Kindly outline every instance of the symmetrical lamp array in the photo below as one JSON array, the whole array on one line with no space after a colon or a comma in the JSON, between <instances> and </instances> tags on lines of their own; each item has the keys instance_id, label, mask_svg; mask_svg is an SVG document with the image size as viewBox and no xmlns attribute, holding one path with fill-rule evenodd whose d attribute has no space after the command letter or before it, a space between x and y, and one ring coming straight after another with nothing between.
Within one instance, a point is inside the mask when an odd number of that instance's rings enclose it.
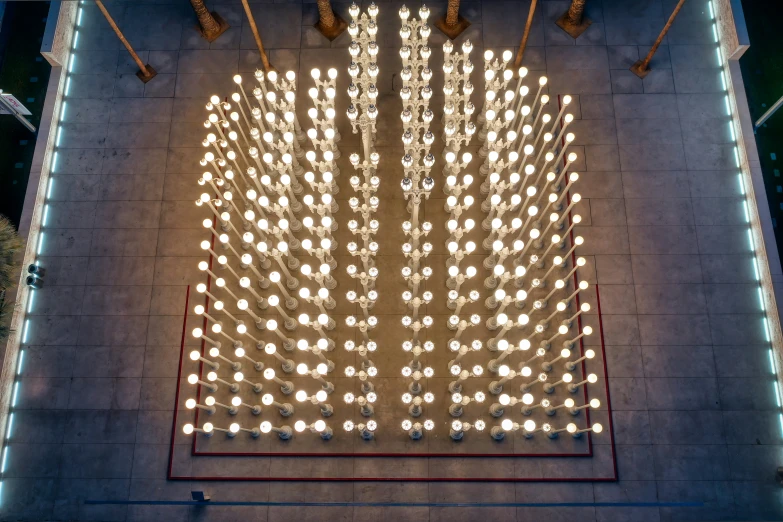
<instances>
[{"instance_id":1,"label":"symmetrical lamp array","mask_svg":"<svg viewBox=\"0 0 783 522\"><path fill-rule=\"evenodd\" d=\"M570 170L578 155L572 150L570 95L551 100L545 92L548 79L540 76L533 90L526 85L527 69L508 70L511 51L483 53L484 99L481 109L474 107L470 40L456 49L450 40L444 44L442 191L446 194L446 304L452 315L436 326L424 307L435 298L428 281L434 272L426 260L435 248L427 239L434 226L421 218L435 185L432 123L429 9L422 5L416 19L405 5L398 11L401 20L402 190L410 217L403 223L402 272L407 288L401 296L409 311L402 317L405 388L398 391L404 410L401 427L413 441L438 428L433 403L438 393L449 396L446 428L453 440L462 440L468 431L485 432L498 441L517 430L527 439L539 432L553 439L562 434L600 433L602 425L581 420L580 411L601 407L600 399L587 400L586 388L599 380L584 367L596 354L581 343L593 330L582 322L591 306L579 298L589 285L575 276L585 260L574 253L584 240L573 232L581 217L572 213L581 198L572 189L580 175ZM380 157L375 147L378 88L377 6L371 4L365 13L351 5L348 121L362 140L362 151L351 153L350 241L345 247L352 258L346 274L357 282L355 291L337 292L334 234L340 135L335 124L336 70L312 70L310 128L303 130L296 115L296 74L255 73L256 86L248 93L240 76L234 76L238 91L228 100L210 99L200 198L195 202L212 213L202 224L212 237L201 244L207 258L198 264L209 280L196 288L207 300L192 309L202 324L191 332L204 348L191 351L188 381L195 393L185 403L203 422L184 426L185 433L261 436L274 432L281 440L313 434L327 441L335 434L327 422L335 413L334 391L354 414L339 420L344 430L371 441L378 431L375 351L395 349L374 338L379 223ZM358 308L344 320L351 336L342 347L356 355L356 364L338 368L329 357L336 344L329 334L338 324L331 315L342 296ZM350 391L336 390L328 375L335 373L360 380ZM432 388L427 380L443 370L451 377L447 389ZM447 368L424 364L425 353L448 354ZM429 334L432 327L450 330L446 346L436 346ZM477 170L469 172L475 156L466 150L475 135L480 142ZM483 197L478 205L470 191Z\"/></svg>"}]
</instances>

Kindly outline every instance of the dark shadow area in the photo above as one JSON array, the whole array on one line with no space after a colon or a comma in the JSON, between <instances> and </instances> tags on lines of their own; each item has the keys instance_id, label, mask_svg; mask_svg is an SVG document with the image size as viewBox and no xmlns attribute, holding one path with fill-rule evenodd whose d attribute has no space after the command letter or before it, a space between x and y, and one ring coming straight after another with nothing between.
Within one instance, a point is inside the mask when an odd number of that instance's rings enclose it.
<instances>
[{"instance_id":1,"label":"dark shadow area","mask_svg":"<svg viewBox=\"0 0 783 522\"><path fill-rule=\"evenodd\" d=\"M49 2L6 2L2 25L0 29L0 89L13 95L33 113L27 118L38 128L45 97L51 66L40 54L41 42L49 9ZM18 227L35 147L36 136L11 115L0 115L0 214L6 215Z\"/></svg>"},{"instance_id":2,"label":"dark shadow area","mask_svg":"<svg viewBox=\"0 0 783 522\"><path fill-rule=\"evenodd\" d=\"M750 47L740 60L741 68L751 114L754 122L764 114L783 94L783 38L777 25L770 22L783 16L783 3L766 0L743 0L742 4L750 38ZM783 243L783 174L783 110L780 110L758 129L755 136L779 252Z\"/></svg>"}]
</instances>

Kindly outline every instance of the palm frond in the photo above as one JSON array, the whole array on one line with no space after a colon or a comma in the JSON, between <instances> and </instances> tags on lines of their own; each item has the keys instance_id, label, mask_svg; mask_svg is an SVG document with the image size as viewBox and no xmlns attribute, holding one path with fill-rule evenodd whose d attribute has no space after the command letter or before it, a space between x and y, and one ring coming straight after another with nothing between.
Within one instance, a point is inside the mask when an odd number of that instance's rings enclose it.
<instances>
[{"instance_id":1,"label":"palm frond","mask_svg":"<svg viewBox=\"0 0 783 522\"><path fill-rule=\"evenodd\" d=\"M4 216L0 215L0 290L8 289L12 286L18 276L19 264L19 254L24 245L24 243L17 233L15 226L9 219Z\"/></svg>"}]
</instances>

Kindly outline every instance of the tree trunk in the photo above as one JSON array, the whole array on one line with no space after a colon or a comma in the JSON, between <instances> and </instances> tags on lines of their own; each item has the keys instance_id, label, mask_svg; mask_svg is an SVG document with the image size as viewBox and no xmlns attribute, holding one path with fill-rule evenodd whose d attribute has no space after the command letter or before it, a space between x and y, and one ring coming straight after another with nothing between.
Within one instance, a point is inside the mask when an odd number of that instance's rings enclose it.
<instances>
[{"instance_id":1,"label":"tree trunk","mask_svg":"<svg viewBox=\"0 0 783 522\"><path fill-rule=\"evenodd\" d=\"M325 28L332 28L336 25L336 20L329 0L317 0L317 5L319 13L321 26Z\"/></svg>"},{"instance_id":2,"label":"tree trunk","mask_svg":"<svg viewBox=\"0 0 783 522\"><path fill-rule=\"evenodd\" d=\"M568 10L568 19L571 24L575 26L581 25L583 20L583 16L586 0L572 0L571 5Z\"/></svg>"},{"instance_id":3,"label":"tree trunk","mask_svg":"<svg viewBox=\"0 0 783 522\"><path fill-rule=\"evenodd\" d=\"M208 37L214 35L220 31L220 25L211 14L205 5L203 0L190 0L194 11L196 14L200 25L204 34Z\"/></svg>"},{"instance_id":4,"label":"tree trunk","mask_svg":"<svg viewBox=\"0 0 783 522\"><path fill-rule=\"evenodd\" d=\"M265 51L253 16L249 6L247 0L241 0L247 17L259 51L264 69L267 72L274 70L269 61Z\"/></svg>"},{"instance_id":5,"label":"tree trunk","mask_svg":"<svg viewBox=\"0 0 783 522\"><path fill-rule=\"evenodd\" d=\"M140 59L118 27L101 0L95 0L96 4L120 40L126 48L139 68L144 77L152 76L145 65Z\"/></svg>"},{"instance_id":6,"label":"tree trunk","mask_svg":"<svg viewBox=\"0 0 783 522\"><path fill-rule=\"evenodd\" d=\"M454 26L457 24L459 16L459 8L460 0L448 0L447 10L446 17L446 26Z\"/></svg>"},{"instance_id":7,"label":"tree trunk","mask_svg":"<svg viewBox=\"0 0 783 522\"><path fill-rule=\"evenodd\" d=\"M537 3L537 0L532 0L528 16L521 41L515 60L514 64L515 68L519 68L522 62L524 53L532 24L533 19Z\"/></svg>"}]
</instances>

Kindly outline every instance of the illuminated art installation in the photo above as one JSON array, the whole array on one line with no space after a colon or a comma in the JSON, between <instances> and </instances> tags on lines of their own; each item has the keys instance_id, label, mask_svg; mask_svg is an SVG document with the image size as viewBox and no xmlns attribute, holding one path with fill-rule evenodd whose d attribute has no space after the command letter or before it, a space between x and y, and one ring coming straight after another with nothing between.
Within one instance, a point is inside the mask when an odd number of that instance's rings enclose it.
<instances>
[{"instance_id":1,"label":"illuminated art installation","mask_svg":"<svg viewBox=\"0 0 783 522\"><path fill-rule=\"evenodd\" d=\"M590 285L575 275L586 260L574 254L584 240L573 231L582 218L573 212L581 197L572 190L580 175L570 169L578 155L570 149L571 96L549 99L546 76L526 86L527 69L507 70L511 52L483 55L484 98L481 109L473 105L471 42L443 44L443 111L432 107L428 9L423 5L416 20L405 6L400 9L402 158L390 172L379 172L380 157L375 146L378 113L377 6L371 4L366 13L351 5L348 123L360 137L362 150L348 155L354 172L340 172L336 160L341 157L335 107L337 70L312 69L306 130L296 116L297 80L295 73L256 72L253 83L235 75L236 92L224 100L215 94L208 103L199 205L212 215L202 223L212 236L200 244L206 258L198 264L207 281L196 288L206 301L192 309L202 322L189 333L202 342L187 361L188 409L199 412L198 422L185 424L185 434L292 438L357 436L367 442L380 436L419 440L434 430L457 441L467 437L491 437L499 441L515 430L526 438L574 436L603 431L600 423L589 424L583 410L601 408L601 401L584 392L600 379L584 369L597 354L581 342L594 331L581 320L592 307L579 297ZM379 200L379 186L398 179L410 218L403 222L399 273L379 273L379 208L396 202ZM380 324L373 312L379 299L376 279L401 277L407 286L400 296L408 309L400 324ZM435 189L445 192L446 244L428 242L434 226L421 216L441 211L439 207L425 208ZM380 355L398 350L401 367L383 369L405 384L381 398L377 387ZM336 343L334 311L340 301L351 304L357 312L342 319L352 338ZM339 221L336 179L347 175L352 193ZM446 254L445 281L434 284L430 254ZM425 312L434 300L445 300L450 315L443 325ZM377 335L380 328L405 330L402 346L392 346ZM437 116L443 121L443 155L432 153L436 137L429 125ZM354 290L340 291L335 276L341 270L355 282ZM356 364L337 367L334 350L351 352ZM340 225L348 228L352 241L340 246L333 235ZM449 342L434 343L430 331L447 327ZM449 385L433 389L428 379L447 376ZM480 179L481 202L467 192ZM351 258L349 266L339 267L334 253ZM477 156L466 151L475 138L481 144ZM468 217L477 204L484 215L479 221ZM387 425L377 420L381 407L389 412ZM439 353L448 364L427 364ZM355 383L341 390L335 381ZM470 240L471 234L484 234L480 242Z\"/></svg>"}]
</instances>

